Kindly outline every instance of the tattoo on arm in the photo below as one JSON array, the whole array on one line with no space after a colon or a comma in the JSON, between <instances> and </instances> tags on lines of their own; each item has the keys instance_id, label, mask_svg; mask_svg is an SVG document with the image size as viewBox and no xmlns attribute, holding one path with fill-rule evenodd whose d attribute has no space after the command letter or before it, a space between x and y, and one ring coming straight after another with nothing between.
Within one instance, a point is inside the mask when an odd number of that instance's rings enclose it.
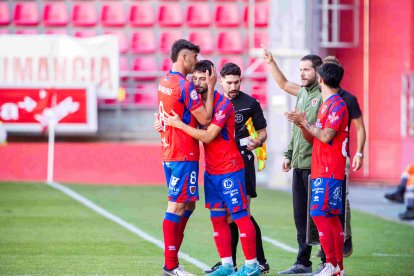
<instances>
[{"instance_id":1,"label":"tattoo on arm","mask_svg":"<svg viewBox=\"0 0 414 276\"><path fill-rule=\"evenodd\" d=\"M322 130L312 125L308 122L307 122L305 126L305 127L311 135L315 137L321 141L326 143L331 141L336 134L336 131L330 128L325 128L327 129Z\"/></svg>"}]
</instances>

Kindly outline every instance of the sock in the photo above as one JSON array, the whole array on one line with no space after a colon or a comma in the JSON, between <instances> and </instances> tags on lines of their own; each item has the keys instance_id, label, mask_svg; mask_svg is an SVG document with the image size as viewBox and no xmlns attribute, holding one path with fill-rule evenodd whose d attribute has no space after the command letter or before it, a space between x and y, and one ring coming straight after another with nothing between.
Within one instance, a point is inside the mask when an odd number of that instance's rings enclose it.
<instances>
[{"instance_id":1,"label":"sock","mask_svg":"<svg viewBox=\"0 0 414 276\"><path fill-rule=\"evenodd\" d=\"M343 254L344 238L344 234L343 229L338 216L334 216L329 218L330 224L333 231L334 242L335 250L335 255L339 266L342 271L343 269Z\"/></svg>"},{"instance_id":2,"label":"sock","mask_svg":"<svg viewBox=\"0 0 414 276\"><path fill-rule=\"evenodd\" d=\"M216 211L210 210L210 217L213 225L214 233L214 238L215 242L220 258L232 257L231 248L231 235L229 226L227 220L227 210L221 211Z\"/></svg>"},{"instance_id":3,"label":"sock","mask_svg":"<svg viewBox=\"0 0 414 276\"><path fill-rule=\"evenodd\" d=\"M251 265L257 263L258 263L257 258L252 259L248 260L246 258L245 264Z\"/></svg>"},{"instance_id":4,"label":"sock","mask_svg":"<svg viewBox=\"0 0 414 276\"><path fill-rule=\"evenodd\" d=\"M250 218L255 228L256 234L256 249L257 259L259 262L260 263L265 263L267 262L265 256L263 247L262 240L261 230L259 226L253 217L252 215Z\"/></svg>"},{"instance_id":5,"label":"sock","mask_svg":"<svg viewBox=\"0 0 414 276\"><path fill-rule=\"evenodd\" d=\"M165 268L168 270L172 270L178 266L178 250L177 237L179 228L180 216L173 213L166 212L163 222L164 246Z\"/></svg>"},{"instance_id":6,"label":"sock","mask_svg":"<svg viewBox=\"0 0 414 276\"><path fill-rule=\"evenodd\" d=\"M337 264L337 259L335 255L335 248L334 243L333 230L331 229L331 225L328 218L324 216L313 216L312 218L318 230L321 245L325 253L326 257L326 263L331 263L335 268Z\"/></svg>"},{"instance_id":7,"label":"sock","mask_svg":"<svg viewBox=\"0 0 414 276\"><path fill-rule=\"evenodd\" d=\"M233 264L236 265L237 248L239 239L239 233L237 225L235 222L233 222L229 224L229 225L231 233L231 238L232 256Z\"/></svg>"},{"instance_id":8,"label":"sock","mask_svg":"<svg viewBox=\"0 0 414 276\"><path fill-rule=\"evenodd\" d=\"M183 216L182 216L179 224L178 237L177 236L178 242L178 247L177 251L179 251L180 248L184 237L184 231L187 223L189 219L193 212L194 211L186 210L185 209Z\"/></svg>"},{"instance_id":9,"label":"sock","mask_svg":"<svg viewBox=\"0 0 414 276\"><path fill-rule=\"evenodd\" d=\"M239 229L240 233L240 238L244 255L246 260L251 260L256 259L256 232L253 224L246 210L243 210L232 214L233 219L237 225Z\"/></svg>"},{"instance_id":10,"label":"sock","mask_svg":"<svg viewBox=\"0 0 414 276\"><path fill-rule=\"evenodd\" d=\"M234 266L233 260L232 257L224 257L226 258L221 258L221 263L224 264L229 264L233 266Z\"/></svg>"}]
</instances>

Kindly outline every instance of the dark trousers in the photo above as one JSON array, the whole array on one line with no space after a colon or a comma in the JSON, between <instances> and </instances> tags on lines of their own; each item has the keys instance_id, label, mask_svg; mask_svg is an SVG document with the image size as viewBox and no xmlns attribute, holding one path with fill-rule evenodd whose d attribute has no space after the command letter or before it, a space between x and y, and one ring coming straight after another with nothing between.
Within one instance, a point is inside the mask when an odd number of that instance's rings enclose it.
<instances>
[{"instance_id":1,"label":"dark trousers","mask_svg":"<svg viewBox=\"0 0 414 276\"><path fill-rule=\"evenodd\" d=\"M297 240L299 248L297 258L296 264L301 264L308 267L313 263L310 260L312 247L306 243L306 234L307 216L307 212L308 184L308 178L311 172L311 169L301 169L295 168L293 171L292 194L293 198L293 203L294 219L296 227L297 233Z\"/></svg>"}]
</instances>

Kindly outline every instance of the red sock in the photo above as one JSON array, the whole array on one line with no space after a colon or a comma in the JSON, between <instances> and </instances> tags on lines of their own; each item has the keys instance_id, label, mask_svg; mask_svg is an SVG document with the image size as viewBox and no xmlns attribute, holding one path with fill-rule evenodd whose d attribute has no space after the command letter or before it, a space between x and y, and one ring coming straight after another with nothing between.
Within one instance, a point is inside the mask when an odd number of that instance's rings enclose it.
<instances>
[{"instance_id":1,"label":"red sock","mask_svg":"<svg viewBox=\"0 0 414 276\"><path fill-rule=\"evenodd\" d=\"M179 228L180 216L175 214L166 212L163 222L164 246L165 267L167 270L171 270L178 266L178 241L177 237Z\"/></svg>"},{"instance_id":2,"label":"red sock","mask_svg":"<svg viewBox=\"0 0 414 276\"><path fill-rule=\"evenodd\" d=\"M232 214L234 221L237 225L239 229L240 234L240 238L244 255L246 260L251 260L256 258L256 233L255 228L253 223L248 215L247 211L246 210L246 215L241 215L243 216L238 217L234 214Z\"/></svg>"},{"instance_id":3,"label":"red sock","mask_svg":"<svg viewBox=\"0 0 414 276\"><path fill-rule=\"evenodd\" d=\"M329 218L331 226L333 230L334 243L335 249L335 255L339 266L342 271L343 269L343 252L344 238L344 234L342 225L338 216L334 216Z\"/></svg>"},{"instance_id":4,"label":"red sock","mask_svg":"<svg viewBox=\"0 0 414 276\"><path fill-rule=\"evenodd\" d=\"M337 264L337 259L335 255L335 250L333 232L329 219L325 216L313 216L312 218L315 223L319 233L319 237L321 244L322 247L326 255L326 261L327 263L331 263L335 268Z\"/></svg>"},{"instance_id":5,"label":"red sock","mask_svg":"<svg viewBox=\"0 0 414 276\"><path fill-rule=\"evenodd\" d=\"M214 238L215 242L220 258L232 257L231 240L231 235L230 228L227 221L227 211L211 211L211 219L214 231Z\"/></svg>"},{"instance_id":6,"label":"red sock","mask_svg":"<svg viewBox=\"0 0 414 276\"><path fill-rule=\"evenodd\" d=\"M193 211L187 210L186 209L183 215L180 220L178 234L177 240L178 238L177 244L178 242L178 247L177 251L179 251L180 248L184 237L184 233L186 226L187 223Z\"/></svg>"}]
</instances>

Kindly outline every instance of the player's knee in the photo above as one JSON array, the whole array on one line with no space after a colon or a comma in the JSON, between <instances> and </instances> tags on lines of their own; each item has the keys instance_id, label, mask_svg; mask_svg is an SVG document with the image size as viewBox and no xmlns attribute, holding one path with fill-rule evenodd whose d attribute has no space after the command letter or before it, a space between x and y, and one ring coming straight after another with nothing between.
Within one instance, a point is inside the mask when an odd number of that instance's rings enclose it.
<instances>
[{"instance_id":1,"label":"player's knee","mask_svg":"<svg viewBox=\"0 0 414 276\"><path fill-rule=\"evenodd\" d=\"M167 212L172 213L177 215L182 216L186 208L186 203L173 202L169 202L168 205Z\"/></svg>"},{"instance_id":2,"label":"player's knee","mask_svg":"<svg viewBox=\"0 0 414 276\"><path fill-rule=\"evenodd\" d=\"M190 211L194 211L196 207L196 202L188 202L186 206L186 210Z\"/></svg>"}]
</instances>

